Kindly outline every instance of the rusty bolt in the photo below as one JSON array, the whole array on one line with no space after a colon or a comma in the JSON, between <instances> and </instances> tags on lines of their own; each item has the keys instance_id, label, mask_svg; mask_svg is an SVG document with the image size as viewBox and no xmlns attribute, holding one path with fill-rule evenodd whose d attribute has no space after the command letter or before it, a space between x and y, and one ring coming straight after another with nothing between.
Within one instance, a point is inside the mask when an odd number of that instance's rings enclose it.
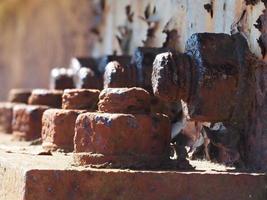
<instances>
[{"instance_id":1,"label":"rusty bolt","mask_svg":"<svg viewBox=\"0 0 267 200\"><path fill-rule=\"evenodd\" d=\"M237 102L235 101L238 93L238 88L240 84L240 75L243 67L249 67L243 63L245 54L248 49L245 39L240 35L233 35L209 33L198 33L192 35L187 41L185 53L181 54L176 52L168 52L157 55L153 65L152 81L153 91L155 95L168 101L177 100L181 99L187 102L190 116L193 120L204 121L223 121L230 118L233 108Z\"/></svg>"}]
</instances>

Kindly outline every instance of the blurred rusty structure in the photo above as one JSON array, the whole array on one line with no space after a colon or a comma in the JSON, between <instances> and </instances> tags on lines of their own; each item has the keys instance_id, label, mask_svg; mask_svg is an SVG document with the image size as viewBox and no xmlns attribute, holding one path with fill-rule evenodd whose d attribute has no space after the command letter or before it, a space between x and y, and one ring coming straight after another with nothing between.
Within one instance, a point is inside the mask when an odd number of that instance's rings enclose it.
<instances>
[{"instance_id":1,"label":"blurred rusty structure","mask_svg":"<svg viewBox=\"0 0 267 200\"><path fill-rule=\"evenodd\" d=\"M11 88L22 88L11 90L8 97L9 101L0 103L0 130L11 134L2 134L0 145L0 185L0 199L60 199L137 199L204 199L266 199L267 189L267 52L267 0L145 0L141 1L127 0L56 0L52 1L20 0L2 0L0 6L0 99L4 99ZM202 153L202 157L195 157L195 152ZM209 153L214 153L214 159L210 158ZM48 81L51 70L50 88ZM114 168L103 170L98 168ZM185 172L178 170L191 170Z\"/></svg>"},{"instance_id":2,"label":"blurred rusty structure","mask_svg":"<svg viewBox=\"0 0 267 200\"><path fill-rule=\"evenodd\" d=\"M237 0L233 1L223 0L147 0L140 1L128 0L95 0L91 1L83 0L74 1L70 0L41 1L29 0L25 1L17 0L0 2L0 74L1 87L0 92L0 99L4 100L8 90L15 87L47 87L47 80L51 68L67 66L71 57L76 56L100 56L117 52L117 54L126 53L133 54L135 48L139 46L161 47L166 37L166 33L171 33L167 36L176 38L177 44L173 46L179 51L183 51L187 39L195 32L213 32L230 33L233 28L241 29L248 39L250 47L255 54L261 57L261 51L257 40L261 34L254 25L264 9L264 4L260 1Z\"/></svg>"}]
</instances>

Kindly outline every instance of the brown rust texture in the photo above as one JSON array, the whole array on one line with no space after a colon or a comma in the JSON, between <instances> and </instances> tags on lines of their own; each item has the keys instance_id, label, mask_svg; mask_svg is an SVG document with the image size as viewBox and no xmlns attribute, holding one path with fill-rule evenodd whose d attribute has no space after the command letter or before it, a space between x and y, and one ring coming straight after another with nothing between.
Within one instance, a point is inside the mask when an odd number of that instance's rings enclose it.
<instances>
[{"instance_id":1,"label":"brown rust texture","mask_svg":"<svg viewBox=\"0 0 267 200\"><path fill-rule=\"evenodd\" d=\"M186 47L186 53L182 54L174 52L170 52L158 55L155 61L152 76L152 80L153 90L156 95L161 98L170 101L183 99L188 105L190 117L194 120L215 122L228 120L231 116L232 109L235 105L235 96L238 90L239 78L239 72L242 67L240 59L244 59L244 52L248 49L244 38L239 35L231 36L226 34L204 33L195 33L188 39Z\"/></svg>"},{"instance_id":2,"label":"brown rust texture","mask_svg":"<svg viewBox=\"0 0 267 200\"><path fill-rule=\"evenodd\" d=\"M51 70L50 79L50 89L62 90L67 89L75 88L74 79L74 75L73 71L68 69L62 68L54 68Z\"/></svg>"},{"instance_id":3,"label":"brown rust texture","mask_svg":"<svg viewBox=\"0 0 267 200\"><path fill-rule=\"evenodd\" d=\"M86 111L82 111L74 110L52 109L48 109L43 113L42 120L42 145L44 149L53 151L58 150L69 151L73 151L74 148L73 141L75 129L75 122L79 114L80 114Z\"/></svg>"},{"instance_id":4,"label":"brown rust texture","mask_svg":"<svg viewBox=\"0 0 267 200\"><path fill-rule=\"evenodd\" d=\"M178 99L182 99L187 102L190 91L189 92L190 85L192 81L191 75L192 73L190 57L174 52L167 52L163 53L157 55L154 61L153 66L152 77L152 81L153 93L157 96L166 101L175 101ZM183 74L183 75L178 78L178 74Z\"/></svg>"},{"instance_id":5,"label":"brown rust texture","mask_svg":"<svg viewBox=\"0 0 267 200\"><path fill-rule=\"evenodd\" d=\"M239 34L234 35L207 33L198 33L192 35L188 40L186 46L186 52L191 58L194 63L193 64L194 71L192 70L191 88L188 102L189 106L189 111L191 115L192 119L203 121L223 121L228 120L231 116L231 112L235 104L239 104L235 97L237 95L240 88L238 88L242 81L239 76L245 76L242 71L243 67L246 70L252 66L243 65L242 61L245 55L244 52L248 52L248 47L245 39Z\"/></svg>"},{"instance_id":6,"label":"brown rust texture","mask_svg":"<svg viewBox=\"0 0 267 200\"><path fill-rule=\"evenodd\" d=\"M34 91L33 89L31 96L29 97L28 104L33 105L43 105L56 108L61 108L62 104L62 99L63 91L59 90L53 90L39 89L35 89Z\"/></svg>"},{"instance_id":7,"label":"brown rust texture","mask_svg":"<svg viewBox=\"0 0 267 200\"><path fill-rule=\"evenodd\" d=\"M13 135L17 138L21 140L32 140L41 137L42 123L42 116L44 111L48 109L48 107L47 106L27 105L15 105L13 111L13 116L12 123Z\"/></svg>"},{"instance_id":8,"label":"brown rust texture","mask_svg":"<svg viewBox=\"0 0 267 200\"><path fill-rule=\"evenodd\" d=\"M163 160L168 158L168 148L170 140L170 123L167 116L159 114L120 114L98 113L86 113L79 116L76 122L76 130L74 140L74 146L76 161L81 164L97 164L112 163L114 166L119 165L119 167L133 167L132 165L145 164L145 162L148 166L159 165Z\"/></svg>"},{"instance_id":9,"label":"brown rust texture","mask_svg":"<svg viewBox=\"0 0 267 200\"><path fill-rule=\"evenodd\" d=\"M158 56L154 62L153 83L155 93L160 96L162 91L162 97L169 99L180 99L186 96L185 100L188 104L189 114L192 120L217 122L222 120L228 132L224 134L221 145L226 151L230 153L229 160L234 163L238 160L242 163L251 168L266 169L264 161L265 157L263 147L265 145L264 136L259 139L254 138L246 128L253 125L257 115L250 116L253 111L253 105L256 106L254 112L259 112L257 109L258 103L255 103L259 97L255 97L255 92L265 90L264 82L265 78L261 76L261 84L256 85L255 69L261 62L249 51L247 43L244 37L240 34L228 35L224 34L202 33L195 34L188 40L184 57L189 55L191 60L191 65L183 66L182 62L175 62L180 59L168 53ZM165 90L175 89L179 90L169 97ZM192 74L188 77L191 84L187 85L183 77L187 77L186 71ZM253 158L252 155L262 161L250 162L248 158ZM257 128L251 130L261 134L261 130L257 131ZM266 108L263 106L260 112L265 112ZM180 66L184 67L187 70L181 71ZM260 151L252 153L254 148ZM183 91L187 91L187 95L183 95ZM188 90L184 90L184 85L187 86Z\"/></svg>"},{"instance_id":10,"label":"brown rust texture","mask_svg":"<svg viewBox=\"0 0 267 200\"><path fill-rule=\"evenodd\" d=\"M250 57L250 63L252 63L255 69L255 79L256 83L253 98L254 96L254 101L249 114L248 118L248 122L246 126L246 135L245 133L246 140L245 149L246 153L245 158L247 163L255 170L267 170L267 123L266 118L267 120L267 63L260 61L254 57Z\"/></svg>"},{"instance_id":11,"label":"brown rust texture","mask_svg":"<svg viewBox=\"0 0 267 200\"><path fill-rule=\"evenodd\" d=\"M116 37L118 34L118 28L126 25L130 15L131 26L130 24L131 35L129 43L129 52L133 53L135 46L142 46L142 41L146 38L147 30L153 26L153 19L157 20L158 28L154 34L150 47L160 47L165 40L165 36L162 31L166 24L171 21L167 30L177 30L178 36L176 44L178 50L183 51L185 42L189 35L196 32L221 32L230 33L231 24L235 23L240 14L246 8L249 14L248 20L244 22L247 28L246 31L253 52L258 52L258 47L255 37L257 37L257 32L253 26L255 22L254 18L262 8L260 3L254 6L249 5L245 7L243 5L244 0L226 1L213 1L213 10L214 16L212 19L204 8L204 4L212 2L208 1L195 3L195 0L183 0L179 1L167 0L163 1L153 0L134 1L128 0L119 3L115 0L103 1L99 0L93 1L79 0L78 3L71 0L54 0L54 2L29 0L23 3L19 0L1 1L0 5L1 13L0 19L1 35L0 48L2 52L0 58L2 87L0 89L0 98L4 99L7 93L8 89L19 86L24 87L46 87L50 69L57 66L66 66L72 56L88 56L92 51L92 55L99 56L116 51L121 53ZM152 20L150 26L140 19L149 4L149 14L151 14L148 20ZM129 4L127 15L125 15L125 9ZM247 1L254 2L253 0Z\"/></svg>"},{"instance_id":12,"label":"brown rust texture","mask_svg":"<svg viewBox=\"0 0 267 200\"><path fill-rule=\"evenodd\" d=\"M11 89L9 92L8 97L8 101L11 102L19 103L23 103L27 104L32 91L30 90L32 89Z\"/></svg>"},{"instance_id":13,"label":"brown rust texture","mask_svg":"<svg viewBox=\"0 0 267 200\"><path fill-rule=\"evenodd\" d=\"M75 80L76 88L98 89L102 89L103 85L103 82L101 74L97 74L93 69L87 67L83 67L79 69L76 76L75 75Z\"/></svg>"},{"instance_id":14,"label":"brown rust texture","mask_svg":"<svg viewBox=\"0 0 267 200\"><path fill-rule=\"evenodd\" d=\"M65 109L84 109L88 110L93 111L97 110L98 96L99 98L100 91L95 89L67 89L66 91L65 89L62 98L62 108Z\"/></svg>"},{"instance_id":15,"label":"brown rust texture","mask_svg":"<svg viewBox=\"0 0 267 200\"><path fill-rule=\"evenodd\" d=\"M119 62L115 61L111 61L113 62L109 62L106 66L104 76L104 88L113 88L128 87L131 85L130 81L132 76L128 76L129 73L128 72L127 66L122 66ZM132 75L131 73L130 75Z\"/></svg>"},{"instance_id":16,"label":"brown rust texture","mask_svg":"<svg viewBox=\"0 0 267 200\"><path fill-rule=\"evenodd\" d=\"M150 94L145 90L141 88L134 87L132 88L107 88L101 91L99 97L98 110L102 112L115 113L148 113L150 110Z\"/></svg>"},{"instance_id":17,"label":"brown rust texture","mask_svg":"<svg viewBox=\"0 0 267 200\"><path fill-rule=\"evenodd\" d=\"M252 176L248 174L200 174L190 173L168 172L122 171L100 171L102 170L90 171L58 170L36 170L29 170L25 175L26 179L25 193L24 200L33 200L37 199L41 200L52 199L70 199L81 200L118 199L129 200L144 199L151 200L193 199L204 200L210 199L219 200L235 200L239 199L246 200L266 200L266 176ZM57 183L64 183L64 188L63 185Z\"/></svg>"},{"instance_id":18,"label":"brown rust texture","mask_svg":"<svg viewBox=\"0 0 267 200\"><path fill-rule=\"evenodd\" d=\"M15 103L3 102L1 103L0 104L0 132L5 133L12 133L12 125L13 109L14 105L16 105Z\"/></svg>"},{"instance_id":19,"label":"brown rust texture","mask_svg":"<svg viewBox=\"0 0 267 200\"><path fill-rule=\"evenodd\" d=\"M7 144L6 142L11 140L11 135L2 135L0 143L0 199L16 200L20 199L29 200L45 200L49 199L58 200L84 200L121 199L125 200L140 199L168 200L177 199L187 199L208 200L212 195L212 200L266 200L267 190L267 183L266 174L262 173L242 173L233 171L229 168L208 162L202 161L198 161L190 162L195 166L197 166L197 170L189 172L173 171L161 170L163 171L103 169L95 169L88 167L76 167L71 164L72 157L68 154L57 153L53 153L53 156L43 156L32 155L32 153L40 150L40 146L29 146L30 143L12 141ZM10 150L13 152L6 152Z\"/></svg>"}]
</instances>

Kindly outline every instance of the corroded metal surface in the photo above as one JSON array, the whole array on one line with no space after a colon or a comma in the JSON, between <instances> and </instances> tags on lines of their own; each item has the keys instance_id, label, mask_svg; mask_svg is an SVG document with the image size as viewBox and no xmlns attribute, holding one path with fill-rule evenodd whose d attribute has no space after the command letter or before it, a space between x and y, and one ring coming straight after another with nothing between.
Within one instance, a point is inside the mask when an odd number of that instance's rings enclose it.
<instances>
[{"instance_id":1,"label":"corroded metal surface","mask_svg":"<svg viewBox=\"0 0 267 200\"><path fill-rule=\"evenodd\" d=\"M234 155L233 159L242 161L247 168L259 170L266 170L266 132L264 119L266 114L266 104L265 92L266 88L265 79L266 64L250 52L245 39L239 34L228 35L224 34L202 33L198 33L193 35L188 41L186 47L186 52L182 54L170 52L158 55L155 60L153 68L152 80L153 90L156 95L169 101L178 100L182 99L187 103L190 119L198 121L223 122L227 130L226 132L219 135L208 136L212 141L214 136L220 139L220 145ZM190 62L182 62L187 59Z\"/></svg>"},{"instance_id":2,"label":"corroded metal surface","mask_svg":"<svg viewBox=\"0 0 267 200\"><path fill-rule=\"evenodd\" d=\"M153 66L153 71L152 80L154 92L157 96L167 100L183 100L188 103L189 112L191 119L201 121L209 121L213 122L229 120L236 105L242 103L237 101L238 94L245 89L240 87L243 81L242 77L245 76L249 82L249 73L244 73L245 70L252 67L244 63L245 55L248 51L248 48L245 39L240 35L215 34L207 33L198 33L192 35L187 41L185 54L173 53L169 52L162 55L158 55Z\"/></svg>"},{"instance_id":3,"label":"corroded metal surface","mask_svg":"<svg viewBox=\"0 0 267 200\"><path fill-rule=\"evenodd\" d=\"M43 87L47 86L46 80L52 67L68 65L71 56L87 56L91 53L95 56L101 56L105 54L111 54L115 51L119 54L123 52L117 39L123 32L127 40L119 42L127 44L127 53L133 53L136 46L143 46L143 41L149 40L149 46L161 47L167 35L161 31L175 33L176 43L175 48L180 51L184 50L185 41L195 32L217 32L230 33L232 25L237 23L245 10L245 14L238 24L248 39L250 48L260 57L261 53L257 40L261 34L254 25L264 9L264 4L260 1L254 5L246 5L245 0L145 0L141 1L127 0L122 1L114 0L99 0L89 1L85 0L73 1L69 0L41 1L30 0L23 3L18 0L12 1L1 1L0 6L1 13L0 20L0 32L1 36L0 43L0 66L1 80L0 98L4 99L9 89L16 86L27 87ZM153 28L153 37L147 39L148 28ZM203 7L207 4L211 4L212 15ZM148 25L156 22L156 26Z\"/></svg>"},{"instance_id":4,"label":"corroded metal surface","mask_svg":"<svg viewBox=\"0 0 267 200\"><path fill-rule=\"evenodd\" d=\"M144 171L109 169L93 169L89 167L76 167L72 165L72 158L70 154L55 153L51 156L44 156L37 155L42 151L40 145L31 145L27 142L19 142L12 141L9 135L1 136L0 149L0 179L2 180L0 186L0 199L14 200L23 199L27 200L64 199L87 200L88 198L93 200L106 199L152 199L156 200L169 199L194 199L203 200L210 199L211 195L213 200L234 200L238 199L247 200L266 200L266 187L267 183L265 174L255 173L249 173L231 172L232 168L227 168L221 165L203 161L192 161L191 165L196 166L196 171L189 172L167 171Z\"/></svg>"}]
</instances>

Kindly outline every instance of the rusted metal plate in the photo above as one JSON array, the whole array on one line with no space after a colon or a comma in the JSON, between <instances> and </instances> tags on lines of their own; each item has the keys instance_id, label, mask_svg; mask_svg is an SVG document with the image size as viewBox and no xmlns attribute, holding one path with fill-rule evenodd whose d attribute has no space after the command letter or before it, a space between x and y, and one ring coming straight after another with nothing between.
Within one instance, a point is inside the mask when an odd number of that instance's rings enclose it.
<instances>
[{"instance_id":1,"label":"rusted metal plate","mask_svg":"<svg viewBox=\"0 0 267 200\"><path fill-rule=\"evenodd\" d=\"M28 200L62 199L79 200L120 199L148 199L161 200L166 199L170 200L175 199L193 199L204 200L208 199L219 200L234 200L238 199L247 200L266 200L266 192L267 181L265 174L255 173L249 173L227 172L227 168L220 165L202 161L196 161L192 164L197 167L195 172L161 171L143 171L108 169L93 169L89 167L76 167L71 165L72 161L71 155L67 155L56 153L49 156L42 155L37 155L40 150L40 146L36 145L32 146L25 142L10 142L10 137L1 136L0 153L0 199L15 200L21 199Z\"/></svg>"}]
</instances>

